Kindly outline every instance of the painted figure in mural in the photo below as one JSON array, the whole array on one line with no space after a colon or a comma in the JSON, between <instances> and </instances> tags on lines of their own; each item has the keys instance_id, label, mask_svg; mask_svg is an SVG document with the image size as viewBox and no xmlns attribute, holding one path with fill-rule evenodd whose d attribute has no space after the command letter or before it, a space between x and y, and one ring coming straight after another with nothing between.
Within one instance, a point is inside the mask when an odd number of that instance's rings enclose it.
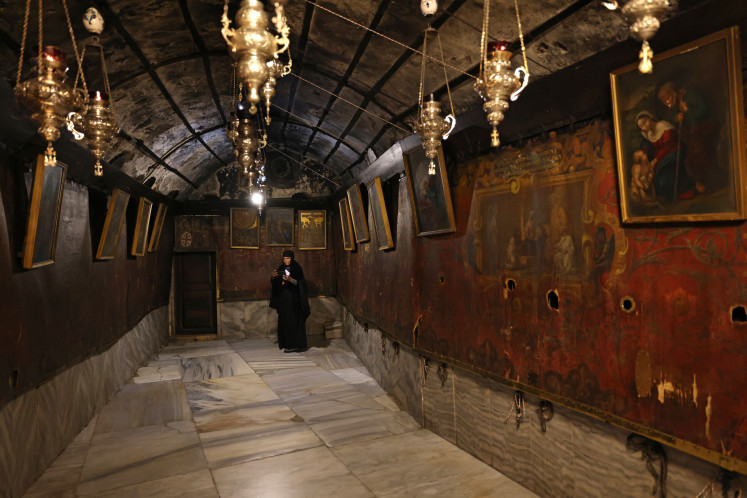
<instances>
[{"instance_id":1,"label":"painted figure in mural","mask_svg":"<svg viewBox=\"0 0 747 498\"><path fill-rule=\"evenodd\" d=\"M644 152L654 172L653 182L655 195L662 197L665 201L672 202L678 199L683 200L692 198L694 194L695 183L683 166L684 161L687 155L684 145L679 142L673 125L666 121L656 119L653 114L647 111L641 111L636 117L636 123L641 132L642 138L639 150ZM677 194L675 200L675 190Z\"/></svg>"},{"instance_id":2,"label":"painted figure in mural","mask_svg":"<svg viewBox=\"0 0 747 498\"><path fill-rule=\"evenodd\" d=\"M677 125L681 145L687 149L687 153L682 162L687 173L695 182L695 188L699 193L723 187L725 179L718 166L717 150L717 124L707 103L705 96L693 88L676 84L672 81L667 81L658 90L657 97L669 112L668 118Z\"/></svg>"},{"instance_id":3,"label":"painted figure in mural","mask_svg":"<svg viewBox=\"0 0 747 498\"><path fill-rule=\"evenodd\" d=\"M647 205L656 203L656 196L654 188L654 168L646 153L642 150L637 150L633 156L633 165L631 168L631 177L630 186L633 200L641 204Z\"/></svg>"},{"instance_id":4,"label":"painted figure in mural","mask_svg":"<svg viewBox=\"0 0 747 498\"><path fill-rule=\"evenodd\" d=\"M592 256L592 260L591 277L595 284L601 285L601 276L610 271L613 263L615 246L615 236L613 233L608 240L606 228L602 226L597 226L595 233L595 237Z\"/></svg>"},{"instance_id":5,"label":"painted figure in mural","mask_svg":"<svg viewBox=\"0 0 747 498\"><path fill-rule=\"evenodd\" d=\"M294 260L294 252L286 249L283 253L283 262L277 269L273 270L271 278L272 290L270 302L270 307L276 310L278 314L278 322L277 331L279 348L288 353L305 351L307 349L306 330L305 323L310 313L310 309L307 294L306 283L301 265Z\"/></svg>"}]
</instances>

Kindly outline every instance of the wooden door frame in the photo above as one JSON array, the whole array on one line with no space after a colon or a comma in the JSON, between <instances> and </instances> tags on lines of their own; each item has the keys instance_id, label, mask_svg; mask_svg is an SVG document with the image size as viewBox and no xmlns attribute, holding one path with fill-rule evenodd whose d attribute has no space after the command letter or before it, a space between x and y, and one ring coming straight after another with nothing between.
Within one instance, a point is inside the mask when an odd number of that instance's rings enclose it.
<instances>
[{"instance_id":1,"label":"wooden door frame","mask_svg":"<svg viewBox=\"0 0 747 498\"><path fill-rule=\"evenodd\" d=\"M174 304L173 313L174 333L173 337L181 341L217 340L221 337L221 329L219 320L220 314L218 303L221 301L219 287L218 262L218 251L183 251L174 253ZM181 326L181 275L181 257L188 254L202 254L212 256L212 263L214 274L214 287L212 290L213 317L215 325L215 333L203 333L197 334L179 333Z\"/></svg>"}]
</instances>

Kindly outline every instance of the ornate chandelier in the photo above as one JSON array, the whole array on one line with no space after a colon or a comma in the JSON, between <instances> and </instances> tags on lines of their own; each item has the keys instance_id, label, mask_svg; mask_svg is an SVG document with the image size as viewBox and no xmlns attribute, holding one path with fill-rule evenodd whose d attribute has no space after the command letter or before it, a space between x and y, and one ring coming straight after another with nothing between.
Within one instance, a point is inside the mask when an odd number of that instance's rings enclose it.
<instances>
[{"instance_id":1,"label":"ornate chandelier","mask_svg":"<svg viewBox=\"0 0 747 498\"><path fill-rule=\"evenodd\" d=\"M242 0L235 21L237 28L230 28L231 23L228 17L228 0L225 1L221 32L229 47L229 51L237 63L237 76L246 89L247 99L251 106L250 111L253 115L257 111L256 105L260 102L260 94L269 76L268 62L278 58L280 53L288 49L289 43L288 35L289 31L283 8L284 1L274 1L275 15L272 19L279 36L273 35L268 29L268 17L264 10L264 4L258 0Z\"/></svg>"},{"instance_id":2,"label":"ornate chandelier","mask_svg":"<svg viewBox=\"0 0 747 498\"><path fill-rule=\"evenodd\" d=\"M514 0L524 64L512 71L510 60L513 54L508 49L509 43L505 41L496 41L487 43L489 27L489 8L490 0L485 0L481 42L481 57L480 72L475 86L475 90L485 102L483 106L489 122L493 128L491 135L491 147L498 147L500 143L497 127L502 121L509 106L509 100L514 101L527 85L529 80L529 74L518 7L518 0Z\"/></svg>"},{"instance_id":3,"label":"ornate chandelier","mask_svg":"<svg viewBox=\"0 0 747 498\"><path fill-rule=\"evenodd\" d=\"M68 128L77 140L85 138L88 148L97 159L94 170L94 176L103 176L103 169L100 161L109 151L113 144L113 140L119 130L115 123L113 110L109 100L111 93L103 49L98 37L103 31L104 23L100 14L96 9L91 7L86 12L84 16L84 24L93 36L91 46L99 49L104 91L90 91L82 113L72 112L67 117ZM82 50L81 59L85 59L86 47Z\"/></svg>"},{"instance_id":4,"label":"ornate chandelier","mask_svg":"<svg viewBox=\"0 0 747 498\"><path fill-rule=\"evenodd\" d=\"M424 38L420 83L418 100L419 104L418 120L415 126L415 130L420 136L426 156L430 159L428 171L429 175L436 175L435 161L442 139L446 140L456 125L456 120L454 116L453 106L445 67L442 49L438 32L429 26L425 31ZM426 74L427 45L428 37L434 37L438 38L441 51L441 64L444 69L444 76L450 103L451 113L444 118L441 115L441 106L432 93L424 103L423 90Z\"/></svg>"},{"instance_id":5,"label":"ornate chandelier","mask_svg":"<svg viewBox=\"0 0 747 498\"><path fill-rule=\"evenodd\" d=\"M21 77L28 26L31 0L27 0L26 5L21 46L15 90L18 101L32 111L31 119L39 125L38 132L49 143L45 152L45 164L52 165L56 163L56 154L52 145L60 136L60 128L65 122L65 117L71 112L79 110L84 104L86 88L80 60L65 0L62 1L73 48L78 64L78 73L83 83L83 90L70 86L66 74L67 70L66 57L63 51L53 46L44 46L42 38L43 4L39 0L39 28L37 64L31 77L21 82Z\"/></svg>"},{"instance_id":6,"label":"ornate chandelier","mask_svg":"<svg viewBox=\"0 0 747 498\"><path fill-rule=\"evenodd\" d=\"M639 54L640 63L638 68L641 73L651 73L653 69L652 59L654 54L649 44L649 40L655 35L659 28L661 23L660 19L666 14L670 7L670 0L629 0L621 9L622 14L631 23L629 29L632 37L642 42L642 48ZM618 8L618 2L614 0L604 0L603 5L609 9L614 10Z\"/></svg>"}]
</instances>

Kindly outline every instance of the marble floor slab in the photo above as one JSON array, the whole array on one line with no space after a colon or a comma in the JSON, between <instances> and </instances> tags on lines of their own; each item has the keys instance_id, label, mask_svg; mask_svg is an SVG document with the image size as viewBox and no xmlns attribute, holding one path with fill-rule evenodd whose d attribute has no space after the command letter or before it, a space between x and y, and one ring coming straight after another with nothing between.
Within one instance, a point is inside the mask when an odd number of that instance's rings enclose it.
<instances>
[{"instance_id":1,"label":"marble floor slab","mask_svg":"<svg viewBox=\"0 0 747 498\"><path fill-rule=\"evenodd\" d=\"M190 421L181 421L157 425L95 435L92 439L81 474L80 483L76 490L78 495L98 495L105 491L125 486L137 484L170 476L183 474L206 468L207 464L194 424Z\"/></svg>"},{"instance_id":2,"label":"marble floor slab","mask_svg":"<svg viewBox=\"0 0 747 498\"><path fill-rule=\"evenodd\" d=\"M155 383L133 384L125 384L117 395L100 413L95 428L95 433L113 432L131 428L163 424L174 421L191 419L191 413L183 383L177 380L171 380ZM145 411L142 407L149 407Z\"/></svg>"},{"instance_id":3,"label":"marble floor slab","mask_svg":"<svg viewBox=\"0 0 747 498\"><path fill-rule=\"evenodd\" d=\"M240 406L269 400L278 399L277 394L256 374L238 376L184 383L192 412L198 412L202 410L210 410L223 407Z\"/></svg>"},{"instance_id":4,"label":"marble floor slab","mask_svg":"<svg viewBox=\"0 0 747 498\"><path fill-rule=\"evenodd\" d=\"M375 496L326 448L323 447L264 459L212 471L221 496L252 498L278 497L293 498L331 497L362 498Z\"/></svg>"},{"instance_id":5,"label":"marble floor slab","mask_svg":"<svg viewBox=\"0 0 747 498\"><path fill-rule=\"evenodd\" d=\"M451 496L534 496L508 478L418 425L374 380L343 341L333 340L327 348L315 347L304 353L285 354L268 338L233 341L198 342L166 346L128 382L30 488L26 496L86 497L325 497Z\"/></svg>"},{"instance_id":6,"label":"marble floor slab","mask_svg":"<svg viewBox=\"0 0 747 498\"><path fill-rule=\"evenodd\" d=\"M253 369L242 359L237 352L214 355L184 358L180 359L180 367L183 373L182 378L183 382L188 382L215 378L236 376L255 373Z\"/></svg>"},{"instance_id":7,"label":"marble floor slab","mask_svg":"<svg viewBox=\"0 0 747 498\"><path fill-rule=\"evenodd\" d=\"M378 497L409 496L450 496L469 497L500 496L521 498L535 495L478 460L427 430L421 429L413 432L367 442L347 445L332 449L333 454L350 469L353 474Z\"/></svg>"}]
</instances>

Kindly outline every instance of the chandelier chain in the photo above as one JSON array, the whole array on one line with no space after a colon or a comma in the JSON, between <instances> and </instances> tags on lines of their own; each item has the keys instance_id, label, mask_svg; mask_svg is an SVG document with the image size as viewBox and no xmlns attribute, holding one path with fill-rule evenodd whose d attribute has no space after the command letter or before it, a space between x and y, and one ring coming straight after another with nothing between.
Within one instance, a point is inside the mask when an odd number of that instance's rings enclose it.
<instances>
[{"instance_id":1,"label":"chandelier chain","mask_svg":"<svg viewBox=\"0 0 747 498\"><path fill-rule=\"evenodd\" d=\"M38 53L37 57L40 58L43 51L43 0L39 0L38 3L39 8L38 19Z\"/></svg>"},{"instance_id":2,"label":"chandelier chain","mask_svg":"<svg viewBox=\"0 0 747 498\"><path fill-rule=\"evenodd\" d=\"M25 46L27 34L31 0L27 0L26 5L23 28L22 40L21 44L17 75L16 82L16 87L18 88L20 84L23 62L23 59L25 51Z\"/></svg>"},{"instance_id":3,"label":"chandelier chain","mask_svg":"<svg viewBox=\"0 0 747 498\"><path fill-rule=\"evenodd\" d=\"M452 116L455 116L450 88L449 82L448 78L445 64L442 65L443 68L447 91L448 96L450 105L451 113ZM444 54L443 53L442 44L439 33L436 33L439 45L440 50L441 60L445 62Z\"/></svg>"},{"instance_id":4,"label":"chandelier chain","mask_svg":"<svg viewBox=\"0 0 747 498\"><path fill-rule=\"evenodd\" d=\"M481 38L480 57L479 79L483 79L483 72L484 66L486 59L486 45L487 41L486 39L489 28L489 6L490 0L485 0L484 7L484 12L483 17Z\"/></svg>"},{"instance_id":5,"label":"chandelier chain","mask_svg":"<svg viewBox=\"0 0 747 498\"><path fill-rule=\"evenodd\" d=\"M350 23L402 47L424 57L424 53L386 35L348 18L316 3L314 3L310 0L303 0L316 8L321 9ZM449 67L457 71L463 75L475 79L477 78L475 76L464 71L455 66L449 65ZM437 62L439 61L434 57L428 57Z\"/></svg>"},{"instance_id":6,"label":"chandelier chain","mask_svg":"<svg viewBox=\"0 0 747 498\"><path fill-rule=\"evenodd\" d=\"M421 69L419 89L418 102L418 112L417 121L419 124L422 123L422 108L424 80L425 76L426 61L427 47L427 43L428 33L430 29L430 25L424 32L423 51L423 56L421 59Z\"/></svg>"},{"instance_id":7,"label":"chandelier chain","mask_svg":"<svg viewBox=\"0 0 747 498\"><path fill-rule=\"evenodd\" d=\"M374 117L406 133L411 133L411 131L399 126L388 120L374 113L363 108L344 98L339 95L332 92L310 81L295 73L289 73L292 75L302 81L328 94L333 96L342 101Z\"/></svg>"},{"instance_id":8,"label":"chandelier chain","mask_svg":"<svg viewBox=\"0 0 747 498\"><path fill-rule=\"evenodd\" d=\"M522 27L519 13L518 0L514 0L517 21L519 32L519 36L523 58L524 68L526 72L527 77L529 77L529 69L527 60L524 40Z\"/></svg>"},{"instance_id":9,"label":"chandelier chain","mask_svg":"<svg viewBox=\"0 0 747 498\"><path fill-rule=\"evenodd\" d=\"M85 94L85 98L88 98L88 90L85 78L83 71L81 58L78 51L73 29L72 26L69 13L67 6L66 0L62 0L62 2L66 18L68 30L71 37L72 44L74 53L77 60L78 69ZM76 78L76 84L77 82L77 76ZM74 89L78 87L74 87Z\"/></svg>"}]
</instances>

